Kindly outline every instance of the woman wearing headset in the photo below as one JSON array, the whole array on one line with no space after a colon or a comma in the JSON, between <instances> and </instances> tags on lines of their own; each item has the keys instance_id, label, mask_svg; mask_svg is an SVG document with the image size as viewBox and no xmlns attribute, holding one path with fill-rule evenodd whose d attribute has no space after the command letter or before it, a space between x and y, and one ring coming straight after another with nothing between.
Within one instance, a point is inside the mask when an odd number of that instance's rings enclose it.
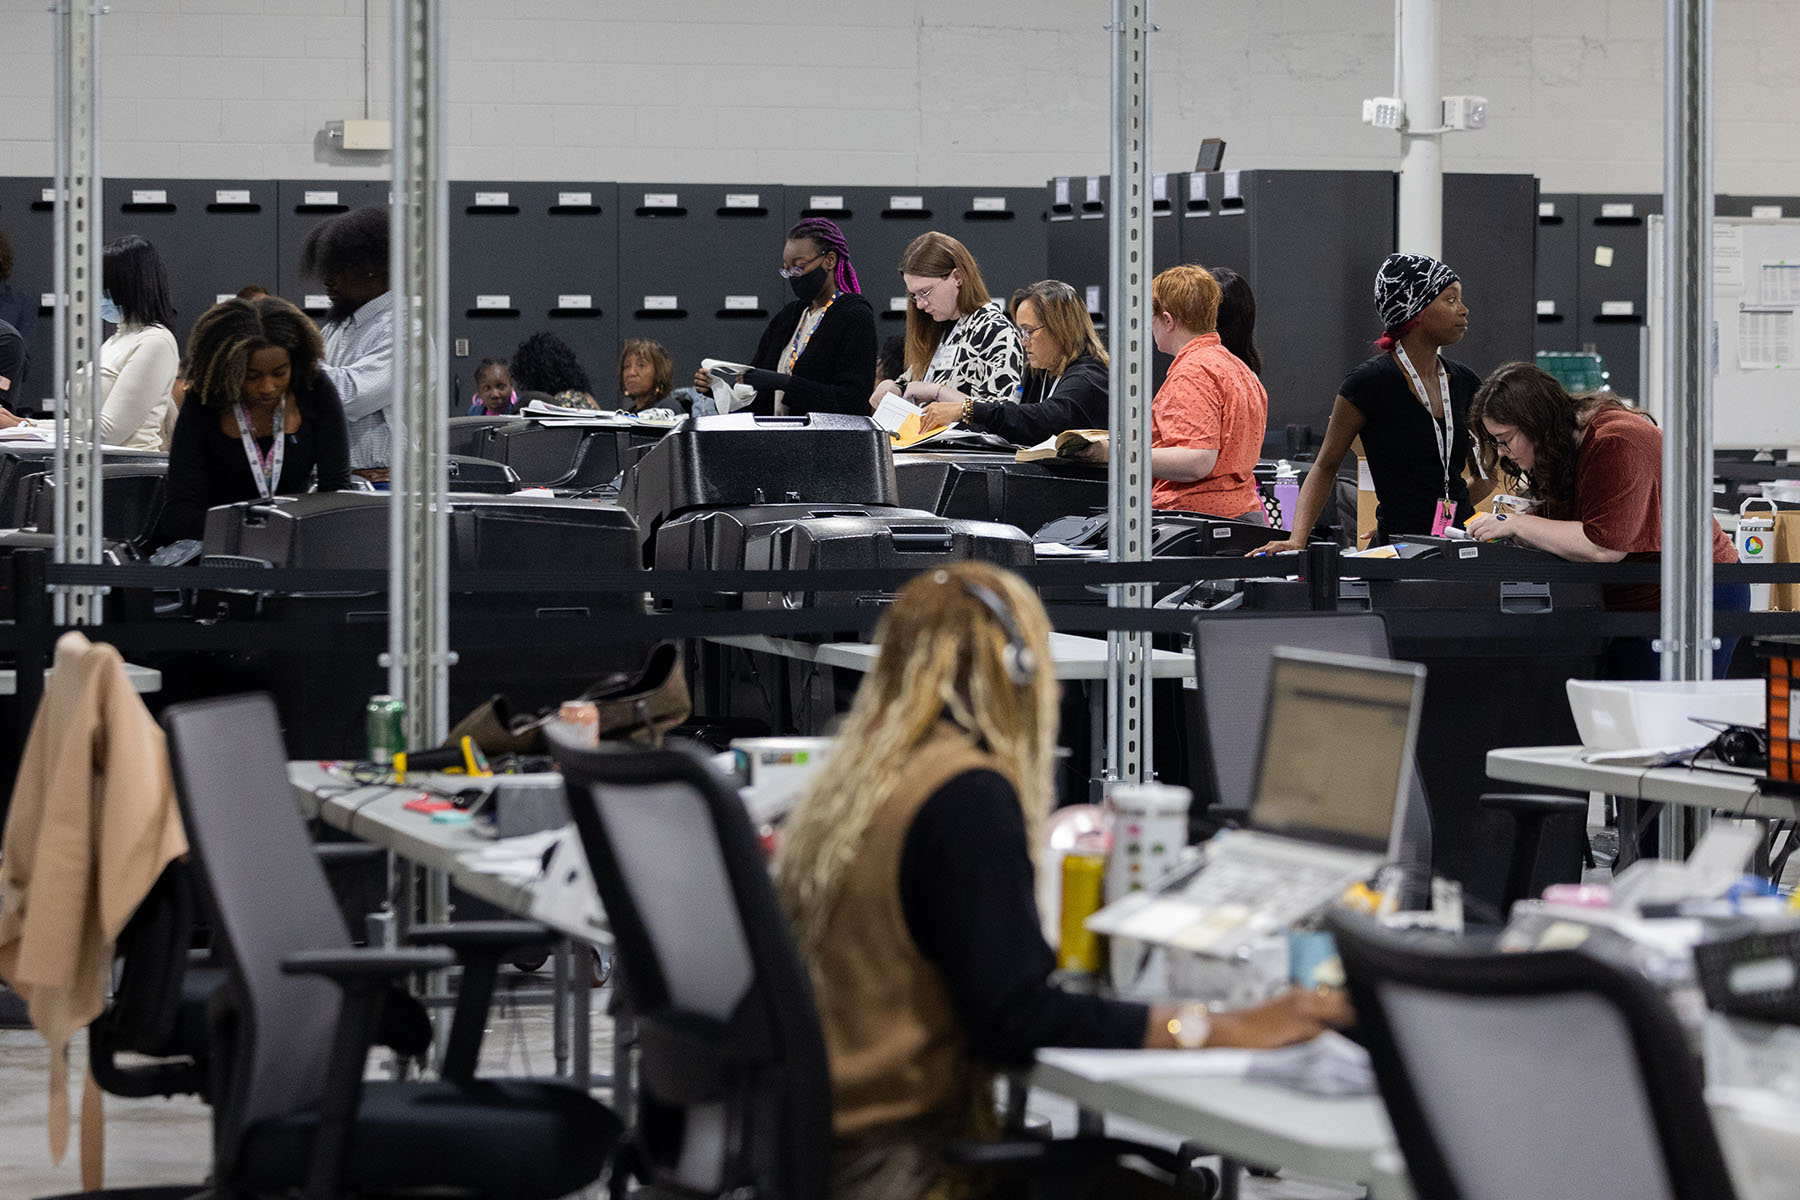
<instances>
[{"instance_id":1,"label":"woman wearing headset","mask_svg":"<svg viewBox=\"0 0 1800 1200\"><path fill-rule=\"evenodd\" d=\"M927 1194L945 1175L938 1153L946 1140L993 1133L992 1066L1027 1063L1044 1046L1115 1047L1273 1046L1303 1040L1350 1015L1340 997L1292 991L1253 1009L1212 1013L1197 1005L1149 1006L1063 991L1049 982L1055 958L1040 933L1030 852L1049 808L1059 689L1048 666L1048 620L1035 594L1017 577L989 564L962 562L922 574L906 586L883 621L878 662L857 693L832 766L793 813L779 862L778 888L814 983L832 1077L836 1141L833 1196L906 1200Z\"/></svg>"}]
</instances>

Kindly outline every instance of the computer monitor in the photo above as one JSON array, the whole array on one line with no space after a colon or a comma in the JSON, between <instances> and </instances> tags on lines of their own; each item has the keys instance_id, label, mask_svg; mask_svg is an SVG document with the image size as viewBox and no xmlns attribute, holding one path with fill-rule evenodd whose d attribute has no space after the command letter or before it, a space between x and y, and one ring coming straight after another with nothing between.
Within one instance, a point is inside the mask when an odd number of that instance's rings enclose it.
<instances>
[{"instance_id":1,"label":"computer monitor","mask_svg":"<svg viewBox=\"0 0 1800 1200\"><path fill-rule=\"evenodd\" d=\"M1282 647L1273 650L1266 713L1248 819L1249 827L1277 835L1398 856L1396 813L1410 785L1425 671L1417 664Z\"/></svg>"}]
</instances>

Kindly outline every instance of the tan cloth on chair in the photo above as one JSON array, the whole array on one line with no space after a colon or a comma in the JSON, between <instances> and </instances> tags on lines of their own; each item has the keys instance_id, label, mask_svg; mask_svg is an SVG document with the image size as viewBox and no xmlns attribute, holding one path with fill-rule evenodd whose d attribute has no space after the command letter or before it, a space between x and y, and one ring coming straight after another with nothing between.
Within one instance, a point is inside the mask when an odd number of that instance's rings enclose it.
<instances>
[{"instance_id":1,"label":"tan cloth on chair","mask_svg":"<svg viewBox=\"0 0 1800 1200\"><path fill-rule=\"evenodd\" d=\"M69 1118L67 1056L70 1039L103 1011L116 939L165 866L188 851L177 808L164 736L135 693L116 649L70 632L56 642L55 673L49 678L26 745L0 846L0 976L25 1000L32 1023L51 1047L49 1139L52 1161L60 1162L67 1149ZM84 1098L82 1183L85 1190L99 1187L102 1147L96 1089L90 1085Z\"/></svg>"},{"instance_id":2,"label":"tan cloth on chair","mask_svg":"<svg viewBox=\"0 0 1800 1200\"><path fill-rule=\"evenodd\" d=\"M1784 563L1800 562L1800 512L1788 510L1776 512L1773 541L1775 550L1774 561ZM1774 611L1800 611L1800 584L1783 583L1772 585L1770 607Z\"/></svg>"}]
</instances>

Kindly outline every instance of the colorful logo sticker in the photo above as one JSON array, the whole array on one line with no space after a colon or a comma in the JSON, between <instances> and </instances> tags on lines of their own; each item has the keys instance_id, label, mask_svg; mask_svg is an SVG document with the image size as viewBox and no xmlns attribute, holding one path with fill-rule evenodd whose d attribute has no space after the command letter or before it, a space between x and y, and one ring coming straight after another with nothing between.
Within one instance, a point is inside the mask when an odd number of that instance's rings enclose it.
<instances>
[{"instance_id":1,"label":"colorful logo sticker","mask_svg":"<svg viewBox=\"0 0 1800 1200\"><path fill-rule=\"evenodd\" d=\"M1745 545L1745 553L1751 556L1760 556L1764 550L1764 542L1760 537L1752 535L1746 538Z\"/></svg>"}]
</instances>

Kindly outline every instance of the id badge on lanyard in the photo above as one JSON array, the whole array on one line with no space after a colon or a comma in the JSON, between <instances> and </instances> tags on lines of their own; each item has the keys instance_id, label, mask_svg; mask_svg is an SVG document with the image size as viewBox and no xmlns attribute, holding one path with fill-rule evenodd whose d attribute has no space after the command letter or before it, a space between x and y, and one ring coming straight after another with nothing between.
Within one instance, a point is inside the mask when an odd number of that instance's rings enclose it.
<instances>
[{"instance_id":1,"label":"id badge on lanyard","mask_svg":"<svg viewBox=\"0 0 1800 1200\"><path fill-rule=\"evenodd\" d=\"M1442 359L1436 356L1440 400L1445 411L1442 421L1432 415L1422 380L1404 350L1396 347L1396 354L1433 428L1433 438L1443 470L1443 494L1434 504L1430 536L1443 537L1455 521L1456 503L1451 497L1451 452L1454 436L1450 426L1451 411L1447 372Z\"/></svg>"},{"instance_id":2,"label":"id badge on lanyard","mask_svg":"<svg viewBox=\"0 0 1800 1200\"><path fill-rule=\"evenodd\" d=\"M276 405L272 420L273 439L269 453L264 455L256 444L247 407L240 400L235 406L241 441L252 477L262 498L271 499L281 476L285 454L285 396Z\"/></svg>"}]
</instances>

